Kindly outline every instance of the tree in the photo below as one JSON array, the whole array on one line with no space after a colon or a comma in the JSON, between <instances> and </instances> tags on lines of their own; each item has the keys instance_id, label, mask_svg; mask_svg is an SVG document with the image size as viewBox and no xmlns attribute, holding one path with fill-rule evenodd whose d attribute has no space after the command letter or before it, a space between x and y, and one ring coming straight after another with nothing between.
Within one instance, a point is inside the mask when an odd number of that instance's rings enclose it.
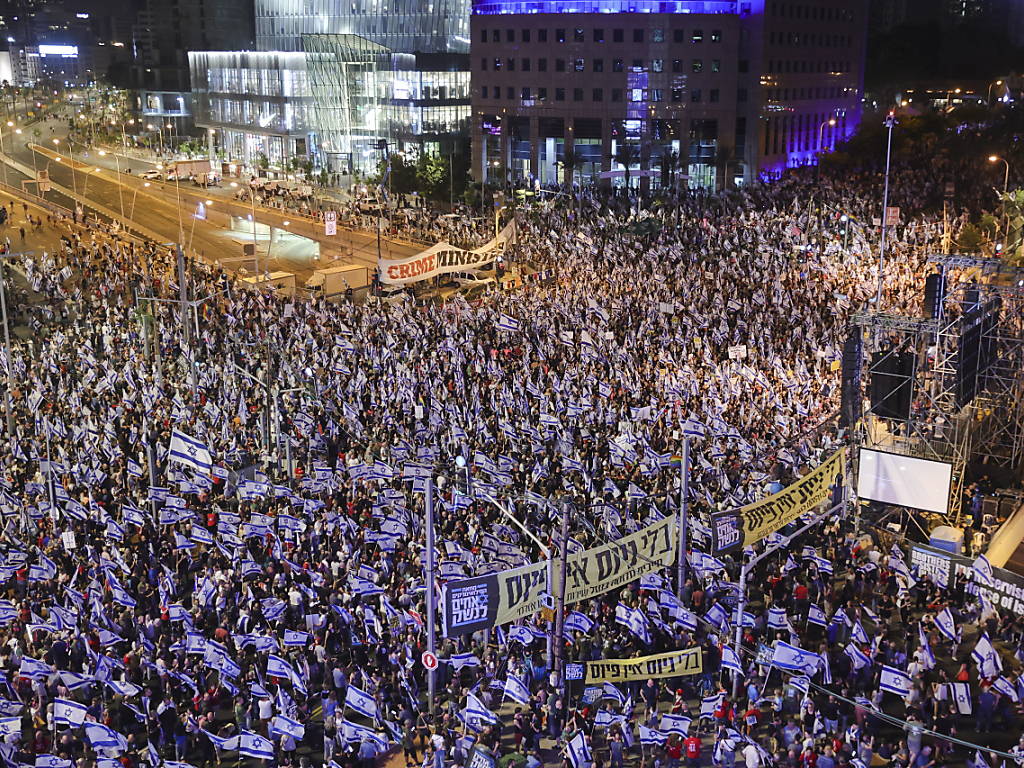
<instances>
[{"instance_id":1,"label":"tree","mask_svg":"<svg viewBox=\"0 0 1024 768\"><path fill-rule=\"evenodd\" d=\"M258 152L256 159L256 164L258 168L262 170L266 170L269 166L269 160L267 156L264 152Z\"/></svg>"},{"instance_id":2,"label":"tree","mask_svg":"<svg viewBox=\"0 0 1024 768\"><path fill-rule=\"evenodd\" d=\"M640 155L638 147L634 144L624 142L619 144L615 152L611 157L613 161L623 166L624 170L624 181L627 191L630 186L630 170L631 166L639 161Z\"/></svg>"},{"instance_id":3,"label":"tree","mask_svg":"<svg viewBox=\"0 0 1024 768\"><path fill-rule=\"evenodd\" d=\"M731 178L729 172L732 167L736 164L737 159L734 147L720 144L717 147L715 159L716 170L721 173L723 180L722 189L728 189L731 187Z\"/></svg>"},{"instance_id":4,"label":"tree","mask_svg":"<svg viewBox=\"0 0 1024 768\"><path fill-rule=\"evenodd\" d=\"M975 254L980 252L985 241L984 237L978 228L972 224L966 224L961 230L957 243L958 248L963 252L969 254Z\"/></svg>"},{"instance_id":5,"label":"tree","mask_svg":"<svg viewBox=\"0 0 1024 768\"><path fill-rule=\"evenodd\" d=\"M556 161L556 165L560 166L563 176L563 186L569 187L574 179L577 173L586 162L585 158L573 149L565 147L562 158Z\"/></svg>"}]
</instances>

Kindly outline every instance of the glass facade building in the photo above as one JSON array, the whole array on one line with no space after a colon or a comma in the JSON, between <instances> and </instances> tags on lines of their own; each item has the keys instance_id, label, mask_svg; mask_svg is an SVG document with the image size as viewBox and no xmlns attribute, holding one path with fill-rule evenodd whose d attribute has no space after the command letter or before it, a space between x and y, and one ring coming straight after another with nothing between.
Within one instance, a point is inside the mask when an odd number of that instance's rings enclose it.
<instances>
[{"instance_id":1,"label":"glass facade building","mask_svg":"<svg viewBox=\"0 0 1024 768\"><path fill-rule=\"evenodd\" d=\"M469 36L469 0L256 0L256 53L200 52L190 55L198 124L210 130L211 139L227 158L249 165L263 153L274 166L300 154L331 173L373 173L379 165L382 147L414 156L419 152L449 153L458 150L468 136L470 109ZM267 61L280 68L278 73L267 72Z\"/></svg>"}]
</instances>

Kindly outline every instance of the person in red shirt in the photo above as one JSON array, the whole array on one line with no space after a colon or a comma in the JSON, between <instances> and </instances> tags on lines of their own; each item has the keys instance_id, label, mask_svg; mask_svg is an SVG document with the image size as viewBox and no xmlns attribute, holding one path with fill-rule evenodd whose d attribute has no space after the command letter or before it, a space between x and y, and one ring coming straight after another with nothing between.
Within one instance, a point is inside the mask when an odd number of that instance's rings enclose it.
<instances>
[{"instance_id":1,"label":"person in red shirt","mask_svg":"<svg viewBox=\"0 0 1024 768\"><path fill-rule=\"evenodd\" d=\"M682 753L683 745L679 738L674 734L670 736L665 748L668 768L679 768Z\"/></svg>"},{"instance_id":2,"label":"person in red shirt","mask_svg":"<svg viewBox=\"0 0 1024 768\"><path fill-rule=\"evenodd\" d=\"M700 764L702 742L700 738L694 734L692 734L686 738L684 744L686 756L686 761L688 768L698 768Z\"/></svg>"}]
</instances>

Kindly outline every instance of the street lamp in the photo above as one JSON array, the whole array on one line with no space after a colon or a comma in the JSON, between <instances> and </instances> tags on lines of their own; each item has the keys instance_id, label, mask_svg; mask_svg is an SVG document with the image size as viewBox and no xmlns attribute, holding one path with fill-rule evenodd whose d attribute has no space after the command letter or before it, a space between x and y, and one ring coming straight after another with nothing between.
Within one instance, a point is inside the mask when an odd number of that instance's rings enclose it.
<instances>
[{"instance_id":1,"label":"street lamp","mask_svg":"<svg viewBox=\"0 0 1024 768\"><path fill-rule=\"evenodd\" d=\"M137 199L139 188L137 187L134 194L131 209L131 214L128 219L133 221L135 204ZM144 182L143 187L147 188L151 186L150 182Z\"/></svg>"},{"instance_id":2,"label":"street lamp","mask_svg":"<svg viewBox=\"0 0 1024 768\"><path fill-rule=\"evenodd\" d=\"M7 169L6 161L3 164L3 181L5 188L8 184ZM0 154L5 154L5 150L3 146L3 131L0 129ZM9 120L8 120L6 124L8 128L14 127L14 122Z\"/></svg>"},{"instance_id":3,"label":"street lamp","mask_svg":"<svg viewBox=\"0 0 1024 768\"><path fill-rule=\"evenodd\" d=\"M1005 159L996 155L991 155L987 158L990 163L1003 162L1005 167L1004 176L1003 194L1005 198L1008 189L1009 162ZM1007 211L1006 220L1006 235L1009 236L1008 213ZM1006 204L1004 200L1004 210L1006 210Z\"/></svg>"},{"instance_id":4,"label":"street lamp","mask_svg":"<svg viewBox=\"0 0 1024 768\"><path fill-rule=\"evenodd\" d=\"M837 123L836 119L833 117L828 120L821 123L819 127L819 139L818 146L819 150L823 148L823 131L826 125L830 127L834 127Z\"/></svg>"},{"instance_id":5,"label":"street lamp","mask_svg":"<svg viewBox=\"0 0 1024 768\"><path fill-rule=\"evenodd\" d=\"M989 84L988 89L986 103L991 107L991 93L993 85L999 86L1003 86L1003 80L997 80Z\"/></svg>"},{"instance_id":6,"label":"street lamp","mask_svg":"<svg viewBox=\"0 0 1024 768\"><path fill-rule=\"evenodd\" d=\"M118 175L117 183L118 189L121 214L123 220L125 215L124 213L123 194L120 175L119 161L115 151L110 153L114 157ZM105 157L108 153L101 149L98 154Z\"/></svg>"},{"instance_id":7,"label":"street lamp","mask_svg":"<svg viewBox=\"0 0 1024 768\"><path fill-rule=\"evenodd\" d=\"M73 155L73 148L69 139L68 148L73 184L73 191L77 197L77 185L74 162ZM58 161L60 160L59 147L61 139L55 138L51 140L57 148L58 156Z\"/></svg>"},{"instance_id":8,"label":"street lamp","mask_svg":"<svg viewBox=\"0 0 1024 768\"><path fill-rule=\"evenodd\" d=\"M947 89L947 96L946 101L947 111L951 106L951 94L959 95L961 92L961 88L957 88L951 91Z\"/></svg>"}]
</instances>

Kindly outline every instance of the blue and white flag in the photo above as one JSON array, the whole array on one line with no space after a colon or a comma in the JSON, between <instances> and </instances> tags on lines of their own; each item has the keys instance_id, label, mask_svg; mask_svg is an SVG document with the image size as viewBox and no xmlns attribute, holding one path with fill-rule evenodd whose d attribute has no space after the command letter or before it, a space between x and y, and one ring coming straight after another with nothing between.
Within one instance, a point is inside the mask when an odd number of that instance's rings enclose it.
<instances>
[{"instance_id":1,"label":"blue and white flag","mask_svg":"<svg viewBox=\"0 0 1024 768\"><path fill-rule=\"evenodd\" d=\"M22 721L21 717L7 717L5 718L0 718L0 737L4 737L13 734L20 734L22 729Z\"/></svg>"},{"instance_id":2,"label":"blue and white flag","mask_svg":"<svg viewBox=\"0 0 1024 768\"><path fill-rule=\"evenodd\" d=\"M823 610L816 604L810 604L808 611L807 623L818 625L823 627L828 625L827 618Z\"/></svg>"},{"instance_id":3,"label":"blue and white flag","mask_svg":"<svg viewBox=\"0 0 1024 768\"><path fill-rule=\"evenodd\" d=\"M901 697L905 697L909 696L911 687L911 680L909 675L905 672L894 667L883 665L881 671L879 683L880 689L897 695Z\"/></svg>"},{"instance_id":4,"label":"blue and white flag","mask_svg":"<svg viewBox=\"0 0 1024 768\"><path fill-rule=\"evenodd\" d=\"M21 663L19 669L18 676L23 677L28 677L34 679L41 679L47 677L51 671L49 665L42 661L37 660L30 657L22 657Z\"/></svg>"},{"instance_id":5,"label":"blue and white flag","mask_svg":"<svg viewBox=\"0 0 1024 768\"><path fill-rule=\"evenodd\" d=\"M466 706L463 712L467 720L474 720L491 724L496 724L499 718L490 710L472 693L468 693L467 696Z\"/></svg>"},{"instance_id":6,"label":"blue and white flag","mask_svg":"<svg viewBox=\"0 0 1024 768\"><path fill-rule=\"evenodd\" d=\"M858 670L871 665L871 659L857 646L851 643L846 646L844 651L851 660L855 670Z\"/></svg>"},{"instance_id":7,"label":"blue and white flag","mask_svg":"<svg viewBox=\"0 0 1024 768\"><path fill-rule=\"evenodd\" d=\"M949 640L953 642L959 642L961 638L960 630L956 626L954 618L948 606L934 617L934 622L939 632Z\"/></svg>"},{"instance_id":8,"label":"blue and white flag","mask_svg":"<svg viewBox=\"0 0 1024 768\"><path fill-rule=\"evenodd\" d=\"M745 674L740 660L732 647L725 645L722 648L722 657L721 664L723 669L731 670L741 676Z\"/></svg>"},{"instance_id":9,"label":"blue and white flag","mask_svg":"<svg viewBox=\"0 0 1024 768\"><path fill-rule=\"evenodd\" d=\"M506 680L504 686L504 697L523 705L529 705L530 694L529 690L525 683L517 675L509 675Z\"/></svg>"},{"instance_id":10,"label":"blue and white flag","mask_svg":"<svg viewBox=\"0 0 1024 768\"><path fill-rule=\"evenodd\" d=\"M35 768L73 768L74 764L72 760L63 759L51 754L42 754L36 756L35 763Z\"/></svg>"},{"instance_id":11,"label":"blue and white flag","mask_svg":"<svg viewBox=\"0 0 1024 768\"><path fill-rule=\"evenodd\" d=\"M168 460L191 467L197 471L207 474L211 471L212 459L209 449L202 443L184 433L173 429L169 449Z\"/></svg>"},{"instance_id":12,"label":"blue and white flag","mask_svg":"<svg viewBox=\"0 0 1024 768\"><path fill-rule=\"evenodd\" d=\"M677 714L663 714L659 726L659 730L665 734L676 733L684 738L688 733L692 719L686 716Z\"/></svg>"},{"instance_id":13,"label":"blue and white flag","mask_svg":"<svg viewBox=\"0 0 1024 768\"><path fill-rule=\"evenodd\" d=\"M301 741L304 736L305 730L305 726L298 722L282 715L276 715L271 722L271 729L275 732L289 735L297 741Z\"/></svg>"},{"instance_id":14,"label":"blue and white flag","mask_svg":"<svg viewBox=\"0 0 1024 768\"><path fill-rule=\"evenodd\" d=\"M499 318L496 324L497 329L510 332L517 332L521 330L521 325L519 321L511 317L506 314L502 313Z\"/></svg>"},{"instance_id":15,"label":"blue and white flag","mask_svg":"<svg viewBox=\"0 0 1024 768\"><path fill-rule=\"evenodd\" d=\"M595 623L592 619L584 614L577 611L572 611L566 618L564 624L565 631L570 632L580 632L586 634L590 632L594 627Z\"/></svg>"},{"instance_id":16,"label":"blue and white flag","mask_svg":"<svg viewBox=\"0 0 1024 768\"><path fill-rule=\"evenodd\" d=\"M254 732L243 730L240 736L238 749L240 755L257 759L266 760L274 760L274 746L271 741Z\"/></svg>"},{"instance_id":17,"label":"blue and white flag","mask_svg":"<svg viewBox=\"0 0 1024 768\"><path fill-rule=\"evenodd\" d=\"M1017 690L1014 684L1009 681L1006 677L1001 676L992 683L992 688L999 693L1007 697L1015 703L1019 701Z\"/></svg>"},{"instance_id":18,"label":"blue and white flag","mask_svg":"<svg viewBox=\"0 0 1024 768\"><path fill-rule=\"evenodd\" d=\"M373 697L364 691L350 684L347 689L345 705L350 708L366 717L374 720L378 718L377 706Z\"/></svg>"},{"instance_id":19,"label":"blue and white flag","mask_svg":"<svg viewBox=\"0 0 1024 768\"><path fill-rule=\"evenodd\" d=\"M992 566L985 555L981 554L976 559L972 565L972 572L975 580L982 584L989 586L993 586L993 575Z\"/></svg>"},{"instance_id":20,"label":"blue and white flag","mask_svg":"<svg viewBox=\"0 0 1024 768\"><path fill-rule=\"evenodd\" d=\"M780 607L770 607L768 615L768 628L773 629L788 629L789 625L786 610Z\"/></svg>"},{"instance_id":21,"label":"blue and white flag","mask_svg":"<svg viewBox=\"0 0 1024 768\"><path fill-rule=\"evenodd\" d=\"M986 631L979 638L971 654L978 666L980 676L984 678L995 678L1002 670L1002 663L998 653L991 643Z\"/></svg>"},{"instance_id":22,"label":"blue and white flag","mask_svg":"<svg viewBox=\"0 0 1024 768\"><path fill-rule=\"evenodd\" d=\"M639 727L641 746L658 746L665 743L668 735L658 730L649 728L641 724Z\"/></svg>"},{"instance_id":23,"label":"blue and white flag","mask_svg":"<svg viewBox=\"0 0 1024 768\"><path fill-rule=\"evenodd\" d=\"M798 672L803 672L810 675L815 673L820 663L821 658L819 654L799 648L783 641L777 641L773 651L772 664L781 669Z\"/></svg>"},{"instance_id":24,"label":"blue and white flag","mask_svg":"<svg viewBox=\"0 0 1024 768\"><path fill-rule=\"evenodd\" d=\"M972 699L969 683L957 682L955 683L947 683L947 695L949 699L954 705L958 713L962 715L972 715Z\"/></svg>"},{"instance_id":25,"label":"blue and white flag","mask_svg":"<svg viewBox=\"0 0 1024 768\"><path fill-rule=\"evenodd\" d=\"M66 725L72 727L80 727L84 722L87 711L87 707L76 702L62 699L55 699L53 703L53 720L56 725Z\"/></svg>"},{"instance_id":26,"label":"blue and white flag","mask_svg":"<svg viewBox=\"0 0 1024 768\"><path fill-rule=\"evenodd\" d=\"M592 758L590 750L585 738L584 732L580 731L566 744L566 754L573 768L588 768L592 762Z\"/></svg>"},{"instance_id":27,"label":"blue and white flag","mask_svg":"<svg viewBox=\"0 0 1024 768\"><path fill-rule=\"evenodd\" d=\"M480 659L474 654L470 652L457 654L452 655L450 659L455 671L459 671L464 667L479 667L481 664Z\"/></svg>"}]
</instances>

